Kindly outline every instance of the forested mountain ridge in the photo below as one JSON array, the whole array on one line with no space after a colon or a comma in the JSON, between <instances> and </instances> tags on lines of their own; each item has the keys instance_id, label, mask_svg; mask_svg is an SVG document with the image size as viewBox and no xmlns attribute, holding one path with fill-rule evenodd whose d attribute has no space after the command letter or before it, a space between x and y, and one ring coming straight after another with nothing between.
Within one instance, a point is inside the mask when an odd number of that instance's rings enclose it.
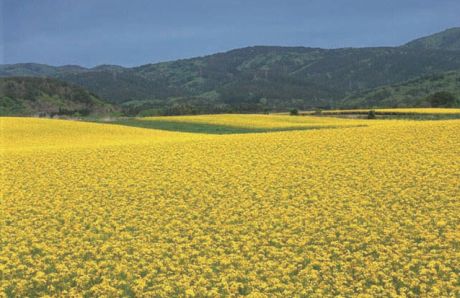
<instances>
[{"instance_id":1,"label":"forested mountain ridge","mask_svg":"<svg viewBox=\"0 0 460 298\"><path fill-rule=\"evenodd\" d=\"M89 92L82 87L76 86L50 78L20 77L9 77L7 78L0 78L0 115L17 115L21 116L40 115L45 115L49 116L58 115L80 116L95 115L105 115L117 111L111 104L105 102L96 95Z\"/></svg>"},{"instance_id":2,"label":"forested mountain ridge","mask_svg":"<svg viewBox=\"0 0 460 298\"><path fill-rule=\"evenodd\" d=\"M453 99L451 103L446 105L447 108L460 105L460 71L450 71L446 72L423 76L419 78L396 84L384 86L373 89L359 92L348 97L343 100L348 106L355 107L373 107L377 106L392 107L428 107L433 106L432 97L440 93L449 94Z\"/></svg>"},{"instance_id":3,"label":"forested mountain ridge","mask_svg":"<svg viewBox=\"0 0 460 298\"><path fill-rule=\"evenodd\" d=\"M105 65L92 68L85 68L77 66L65 66L57 67L35 64L0 65L0 76L41 76L52 77L82 86L111 102L122 105L127 113L136 114L147 109L153 113L169 113L280 110L296 107L302 109L318 107L349 107L352 103L342 99L350 98L367 90L400 83L420 77L460 69L460 28L453 28L431 36L415 40L399 47L352 48L327 49L299 47L259 46L243 48L207 56L145 65L129 68L119 66ZM382 106L380 101L374 101L376 106Z\"/></svg>"},{"instance_id":4,"label":"forested mountain ridge","mask_svg":"<svg viewBox=\"0 0 460 298\"><path fill-rule=\"evenodd\" d=\"M405 45L407 47L418 48L431 49L454 50L460 50L460 28L451 28L441 32L425 37L420 38L410 42Z\"/></svg>"}]
</instances>

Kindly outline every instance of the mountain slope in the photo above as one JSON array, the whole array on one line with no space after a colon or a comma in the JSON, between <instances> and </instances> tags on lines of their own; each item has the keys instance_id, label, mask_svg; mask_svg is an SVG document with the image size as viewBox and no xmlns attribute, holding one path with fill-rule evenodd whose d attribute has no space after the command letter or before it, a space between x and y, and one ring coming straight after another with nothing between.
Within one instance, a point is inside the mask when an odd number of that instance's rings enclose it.
<instances>
[{"instance_id":1,"label":"mountain slope","mask_svg":"<svg viewBox=\"0 0 460 298\"><path fill-rule=\"evenodd\" d=\"M96 95L89 92L82 87L76 86L50 78L14 77L9 78L0 78L0 115L40 115L44 114L51 115L76 115L105 114L113 112L115 110L113 106L105 102Z\"/></svg>"},{"instance_id":2,"label":"mountain slope","mask_svg":"<svg viewBox=\"0 0 460 298\"><path fill-rule=\"evenodd\" d=\"M432 49L455 50L460 50L460 28L452 28L441 32L425 37L420 38L410 42L405 45L406 47L424 49Z\"/></svg>"},{"instance_id":3,"label":"mountain slope","mask_svg":"<svg viewBox=\"0 0 460 298\"><path fill-rule=\"evenodd\" d=\"M439 92L447 92L452 95L457 99L457 103L460 102L460 71L451 71L422 77L402 83L393 85L385 86L357 93L344 99L343 104L349 107L403 107L430 106L429 97Z\"/></svg>"},{"instance_id":4,"label":"mountain slope","mask_svg":"<svg viewBox=\"0 0 460 298\"><path fill-rule=\"evenodd\" d=\"M324 107L332 107L343 103L343 98L371 89L403 82L427 75L460 69L460 47L457 46L460 28L455 28L396 47L326 49L299 47L286 47L260 46L243 48L207 56L146 65L130 68L108 65L89 68L70 66L55 67L32 64L0 65L0 76L41 76L52 77L82 86L113 103L120 104L132 115L147 109L163 112L167 111L173 113L235 111L259 111L267 109L278 109Z\"/></svg>"},{"instance_id":5,"label":"mountain slope","mask_svg":"<svg viewBox=\"0 0 460 298\"><path fill-rule=\"evenodd\" d=\"M88 69L80 66L74 65L68 65L60 66L56 67L43 64L31 63L21 63L17 64L10 64L0 65L0 76L5 77L31 76L44 77L57 77L61 75L75 73L79 73L87 71Z\"/></svg>"}]
</instances>

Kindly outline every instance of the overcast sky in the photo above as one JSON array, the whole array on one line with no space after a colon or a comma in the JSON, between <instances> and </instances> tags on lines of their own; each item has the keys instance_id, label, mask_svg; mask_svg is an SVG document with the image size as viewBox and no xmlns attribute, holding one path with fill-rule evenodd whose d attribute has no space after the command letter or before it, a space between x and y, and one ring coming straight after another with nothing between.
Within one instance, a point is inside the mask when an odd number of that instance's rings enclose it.
<instances>
[{"instance_id":1,"label":"overcast sky","mask_svg":"<svg viewBox=\"0 0 460 298\"><path fill-rule=\"evenodd\" d=\"M460 27L460 0L256 0L98 0L0 0L0 63L36 62L54 65L75 64L90 66L102 64L115 64L130 66L209 54L252 45L275 45L321 47L326 48L400 45L412 39L440 31L450 27Z\"/></svg>"}]
</instances>

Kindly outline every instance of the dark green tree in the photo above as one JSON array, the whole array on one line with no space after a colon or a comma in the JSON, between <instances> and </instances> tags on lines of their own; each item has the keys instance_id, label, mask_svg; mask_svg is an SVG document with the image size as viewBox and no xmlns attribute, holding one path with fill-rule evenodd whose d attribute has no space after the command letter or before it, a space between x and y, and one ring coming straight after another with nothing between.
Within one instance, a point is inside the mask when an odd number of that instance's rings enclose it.
<instances>
[{"instance_id":1,"label":"dark green tree","mask_svg":"<svg viewBox=\"0 0 460 298\"><path fill-rule=\"evenodd\" d=\"M376 118L376 114L375 110L371 109L373 110L369 110L367 117L369 119L374 119Z\"/></svg>"},{"instance_id":2,"label":"dark green tree","mask_svg":"<svg viewBox=\"0 0 460 298\"><path fill-rule=\"evenodd\" d=\"M453 107L458 105L459 104L459 100L453 94L449 92L441 91L442 92L437 92L429 96L428 99L432 107Z\"/></svg>"}]
</instances>

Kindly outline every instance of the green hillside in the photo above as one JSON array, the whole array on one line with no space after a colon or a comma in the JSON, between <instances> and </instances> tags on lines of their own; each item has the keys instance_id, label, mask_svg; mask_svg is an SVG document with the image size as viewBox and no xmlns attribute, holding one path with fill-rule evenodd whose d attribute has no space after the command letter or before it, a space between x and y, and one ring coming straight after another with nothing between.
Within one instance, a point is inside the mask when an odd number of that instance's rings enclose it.
<instances>
[{"instance_id":1,"label":"green hillside","mask_svg":"<svg viewBox=\"0 0 460 298\"><path fill-rule=\"evenodd\" d=\"M98 97L81 87L68 84L68 83L49 78L14 77L8 78L0 78L0 115L46 115L50 116L57 115L80 115L84 116L91 115L102 115L114 112L115 108Z\"/></svg>"},{"instance_id":2,"label":"green hillside","mask_svg":"<svg viewBox=\"0 0 460 298\"><path fill-rule=\"evenodd\" d=\"M349 104L343 98L353 98L352 104L357 104L356 94L361 94L367 90L400 83L438 73L460 70L460 28L454 28L428 37L416 40L400 47L326 49L299 47L258 46L239 49L207 56L146 65L130 68L111 65L104 65L93 68L84 68L76 66L67 66L55 67L37 64L0 65L0 76L42 76L51 77L82 86L109 101L122 106L126 114L135 115L139 113L154 114L212 113L221 112L258 112L266 110L309 109L317 107L332 108ZM397 104L408 105L412 103L399 100Z\"/></svg>"},{"instance_id":3,"label":"green hillside","mask_svg":"<svg viewBox=\"0 0 460 298\"><path fill-rule=\"evenodd\" d=\"M33 76L40 77L56 77L68 74L85 72L89 69L79 66L75 65L71 65L59 66L57 67L43 64L31 63L22 63L18 64L10 64L0 65L0 76L5 77Z\"/></svg>"},{"instance_id":4,"label":"green hillside","mask_svg":"<svg viewBox=\"0 0 460 298\"><path fill-rule=\"evenodd\" d=\"M460 71L451 71L422 77L402 83L393 85L385 86L355 94L346 98L342 101L343 106L350 107L404 107L431 106L434 104L430 100L433 95L442 92L450 94L457 101L452 106L459 106L460 102Z\"/></svg>"},{"instance_id":5,"label":"green hillside","mask_svg":"<svg viewBox=\"0 0 460 298\"><path fill-rule=\"evenodd\" d=\"M432 49L455 50L460 50L460 28L453 28L425 37L420 38L406 44L406 47L417 48Z\"/></svg>"}]
</instances>

